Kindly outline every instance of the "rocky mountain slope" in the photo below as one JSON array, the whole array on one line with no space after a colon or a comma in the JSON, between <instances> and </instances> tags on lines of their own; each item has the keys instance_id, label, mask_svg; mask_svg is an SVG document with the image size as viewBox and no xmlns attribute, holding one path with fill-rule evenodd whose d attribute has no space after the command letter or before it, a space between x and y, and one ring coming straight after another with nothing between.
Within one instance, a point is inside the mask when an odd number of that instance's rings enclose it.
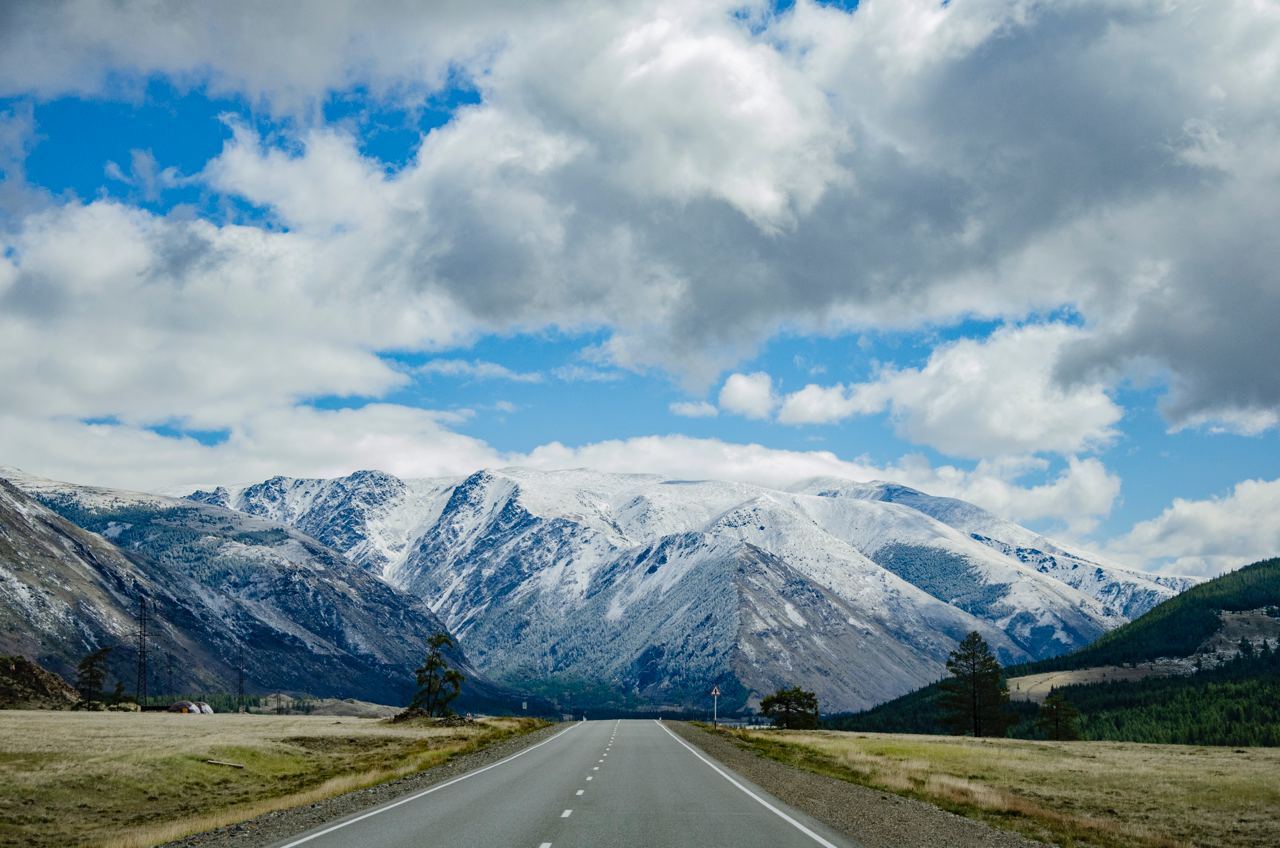
<instances>
[{"instance_id":1,"label":"rocky mountain slope","mask_svg":"<svg viewBox=\"0 0 1280 848\"><path fill-rule=\"evenodd\" d=\"M801 683L817 690L828 709L855 709L885 700L941 676L946 655L966 632L978 629L1006 661L1034 660L1078 648L1190 583L1131 572L1071 551L966 504L887 484L815 479L786 492L742 484L590 472L481 471L461 480L402 480L375 471L332 480L273 479L255 485L196 493L191 497L288 524L311 533L425 602L461 637L477 667L501 680L555 694L575 691L590 703L619 706L700 704L713 681L728 695L728 706L748 704L780 684Z\"/></svg>"},{"instance_id":2,"label":"rocky mountain slope","mask_svg":"<svg viewBox=\"0 0 1280 848\"><path fill-rule=\"evenodd\" d=\"M385 703L405 703L428 636L444 626L423 603L394 589L375 574L291 527L233 511L179 499L56 483L6 470L0 482L0 653L25 655L62 674L72 674L78 657L99 646L114 645L112 672L134 690L134 642L139 597L151 604L152 692L174 691L234 691L237 666L243 662L248 690L284 689L324 696L356 696ZM468 691L472 705L511 701L506 693L485 681L458 655L472 678Z\"/></svg>"}]
</instances>

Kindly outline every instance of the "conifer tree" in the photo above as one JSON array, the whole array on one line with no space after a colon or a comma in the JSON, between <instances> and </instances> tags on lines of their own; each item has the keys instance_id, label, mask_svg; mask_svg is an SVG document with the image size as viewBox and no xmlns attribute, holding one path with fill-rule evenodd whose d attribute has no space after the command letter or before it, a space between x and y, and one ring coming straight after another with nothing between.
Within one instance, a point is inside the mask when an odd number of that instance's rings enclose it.
<instances>
[{"instance_id":1,"label":"conifer tree","mask_svg":"<svg viewBox=\"0 0 1280 848\"><path fill-rule=\"evenodd\" d=\"M1008 708L1009 696L1000 665L979 633L975 631L968 634L948 659L947 668L952 677L942 683L943 695L941 701L948 725L958 734L970 734L974 736L1004 736L1008 728L1017 718Z\"/></svg>"},{"instance_id":2,"label":"conifer tree","mask_svg":"<svg viewBox=\"0 0 1280 848\"><path fill-rule=\"evenodd\" d=\"M1080 739L1079 722L1080 712L1061 694L1055 691L1050 693L1041 707L1036 720L1036 726L1048 739L1062 741Z\"/></svg>"},{"instance_id":3,"label":"conifer tree","mask_svg":"<svg viewBox=\"0 0 1280 848\"><path fill-rule=\"evenodd\" d=\"M106 660L111 651L111 647L103 647L85 656L77 666L77 682L76 687L84 701L89 702L101 701L106 677Z\"/></svg>"},{"instance_id":4,"label":"conifer tree","mask_svg":"<svg viewBox=\"0 0 1280 848\"><path fill-rule=\"evenodd\" d=\"M777 727L791 729L810 729L817 728L819 723L819 708L816 693L798 688L780 689L761 700L761 713L771 718Z\"/></svg>"},{"instance_id":5,"label":"conifer tree","mask_svg":"<svg viewBox=\"0 0 1280 848\"><path fill-rule=\"evenodd\" d=\"M444 650L456 647L451 636L444 632L438 632L429 638L427 655L422 666L416 670L417 690L409 706L409 711L419 711L430 716L445 716L453 714L448 705L459 695L465 676L458 670L450 666Z\"/></svg>"}]
</instances>

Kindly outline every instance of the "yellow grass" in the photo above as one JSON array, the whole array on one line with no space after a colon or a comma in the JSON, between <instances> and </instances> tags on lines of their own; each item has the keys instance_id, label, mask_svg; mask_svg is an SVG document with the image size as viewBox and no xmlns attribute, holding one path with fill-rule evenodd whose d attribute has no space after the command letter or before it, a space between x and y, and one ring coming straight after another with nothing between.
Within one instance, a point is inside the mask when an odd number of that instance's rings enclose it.
<instances>
[{"instance_id":1,"label":"yellow grass","mask_svg":"<svg viewBox=\"0 0 1280 848\"><path fill-rule=\"evenodd\" d=\"M451 728L393 724L373 719L314 716L200 715L0 711L0 846L98 845L107 848L143 848L199 831L245 820L266 812L301 805L417 772L502 738L536 729L540 722L518 719L486 719L474 726ZM208 764L209 758L243 764L244 769Z\"/></svg>"},{"instance_id":2,"label":"yellow grass","mask_svg":"<svg viewBox=\"0 0 1280 848\"><path fill-rule=\"evenodd\" d=\"M1280 846L1280 749L1241 749L1098 742L1043 742L907 735L803 731L725 731L765 755L802 768L927 801L1051 843L1066 846L1169 848L1176 846Z\"/></svg>"}]
</instances>

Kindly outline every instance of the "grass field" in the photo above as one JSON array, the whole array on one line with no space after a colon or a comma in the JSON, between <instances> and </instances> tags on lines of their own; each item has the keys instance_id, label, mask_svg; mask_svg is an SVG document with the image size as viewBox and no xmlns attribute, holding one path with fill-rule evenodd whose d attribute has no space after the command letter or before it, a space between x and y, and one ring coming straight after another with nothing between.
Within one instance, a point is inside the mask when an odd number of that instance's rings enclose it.
<instances>
[{"instance_id":1,"label":"grass field","mask_svg":"<svg viewBox=\"0 0 1280 848\"><path fill-rule=\"evenodd\" d=\"M528 719L489 719L472 726L452 728L394 725L373 719L306 716L217 715L201 717L163 714L0 711L0 846L100 845L115 848L139 848L282 808L302 804L413 773L502 738L532 730L542 724ZM210 759L239 763L243 769L206 763Z\"/></svg>"},{"instance_id":2,"label":"grass field","mask_svg":"<svg viewBox=\"0 0 1280 848\"><path fill-rule=\"evenodd\" d=\"M1241 749L1097 742L1066 743L824 731L722 730L764 755L802 768L923 800L1061 846L1246 846L1260 848L1280 845L1280 750L1272 748Z\"/></svg>"}]
</instances>

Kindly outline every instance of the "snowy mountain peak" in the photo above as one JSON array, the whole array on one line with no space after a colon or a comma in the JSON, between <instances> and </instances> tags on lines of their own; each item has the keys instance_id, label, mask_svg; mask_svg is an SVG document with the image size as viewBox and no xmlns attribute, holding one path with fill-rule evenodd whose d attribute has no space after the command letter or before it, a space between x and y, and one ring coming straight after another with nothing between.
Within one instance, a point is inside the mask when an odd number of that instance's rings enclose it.
<instances>
[{"instance_id":1,"label":"snowy mountain peak","mask_svg":"<svg viewBox=\"0 0 1280 848\"><path fill-rule=\"evenodd\" d=\"M1180 590L1181 586L1068 551L1040 535L965 503L884 481L810 480L784 490L731 482L591 471L487 468L460 479L404 481L375 471L329 480L274 479L228 493L231 507L292 524L377 571L393 584L423 599L461 639L481 670L522 686L603 685L599 698L615 704L682 703L704 687L691 673L717 674L749 700L776 683L787 682L787 669L807 669L830 708L862 707L937 677L947 653L965 633L978 629L1007 661L1037 658L1076 648ZM854 647L879 677L851 683L843 677Z\"/></svg>"}]
</instances>

